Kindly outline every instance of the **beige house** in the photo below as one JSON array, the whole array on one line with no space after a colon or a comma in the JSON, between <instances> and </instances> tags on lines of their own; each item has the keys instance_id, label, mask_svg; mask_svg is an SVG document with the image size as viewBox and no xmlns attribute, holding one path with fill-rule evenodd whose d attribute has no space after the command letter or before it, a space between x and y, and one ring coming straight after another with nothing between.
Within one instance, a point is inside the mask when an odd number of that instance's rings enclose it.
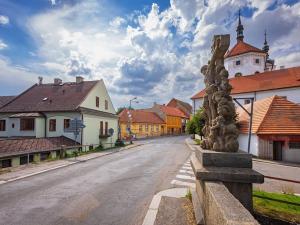
<instances>
[{"instance_id":1,"label":"beige house","mask_svg":"<svg viewBox=\"0 0 300 225\"><path fill-rule=\"evenodd\" d=\"M80 145L97 146L101 143L105 147L109 147L113 145L118 137L118 118L103 80L93 81L84 81L82 77L76 77L76 82L68 82L64 83L59 79L54 79L54 83L42 84L41 82L34 85L19 95L14 97L0 97L0 127L0 133L1 145L4 145L3 141L10 139L15 139L16 141L20 139L48 138L61 137L75 141ZM76 118L83 121L85 128L81 130L77 136L76 141L74 134L66 131L70 125L70 121ZM114 131L113 135L108 134L111 127ZM0 151L0 157L4 153ZM19 148L18 152L21 152Z\"/></svg>"}]
</instances>

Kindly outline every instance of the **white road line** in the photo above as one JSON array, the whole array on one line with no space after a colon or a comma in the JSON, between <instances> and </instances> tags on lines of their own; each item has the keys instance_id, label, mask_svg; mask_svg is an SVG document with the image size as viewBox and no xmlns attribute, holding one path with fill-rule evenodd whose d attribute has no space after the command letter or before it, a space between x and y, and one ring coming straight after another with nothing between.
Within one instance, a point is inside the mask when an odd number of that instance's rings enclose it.
<instances>
[{"instance_id":1,"label":"white road line","mask_svg":"<svg viewBox=\"0 0 300 225\"><path fill-rule=\"evenodd\" d=\"M183 170L179 170L179 173L184 173L192 175L194 175L194 172L193 171Z\"/></svg>"},{"instance_id":2,"label":"white road line","mask_svg":"<svg viewBox=\"0 0 300 225\"><path fill-rule=\"evenodd\" d=\"M195 188L196 187L195 183L192 183L175 180L173 180L172 179L171 184L176 185L186 186L191 188Z\"/></svg>"},{"instance_id":3,"label":"white road line","mask_svg":"<svg viewBox=\"0 0 300 225\"><path fill-rule=\"evenodd\" d=\"M189 163L185 163L184 166L191 166L191 164Z\"/></svg>"},{"instance_id":4,"label":"white road line","mask_svg":"<svg viewBox=\"0 0 300 225\"><path fill-rule=\"evenodd\" d=\"M182 175L178 174L177 176L176 174L176 178L182 179L185 180L190 180L194 181L195 179L195 177L184 175Z\"/></svg>"},{"instance_id":5,"label":"white road line","mask_svg":"<svg viewBox=\"0 0 300 225\"><path fill-rule=\"evenodd\" d=\"M191 170L192 170L192 167L190 166L183 166L182 169Z\"/></svg>"}]
</instances>

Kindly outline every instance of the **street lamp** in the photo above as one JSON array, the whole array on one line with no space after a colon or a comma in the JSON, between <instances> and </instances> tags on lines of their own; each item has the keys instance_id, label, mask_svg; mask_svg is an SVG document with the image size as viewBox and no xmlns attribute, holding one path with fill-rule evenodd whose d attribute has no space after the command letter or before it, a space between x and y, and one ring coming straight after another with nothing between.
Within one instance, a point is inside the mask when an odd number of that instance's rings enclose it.
<instances>
[{"instance_id":1,"label":"street lamp","mask_svg":"<svg viewBox=\"0 0 300 225\"><path fill-rule=\"evenodd\" d=\"M134 103L140 103L137 101L137 97L135 97L129 100L129 109L127 113L128 113L128 123L130 138L130 144L134 143L132 141L132 137L131 126L132 116L130 112L131 108L132 101Z\"/></svg>"}]
</instances>

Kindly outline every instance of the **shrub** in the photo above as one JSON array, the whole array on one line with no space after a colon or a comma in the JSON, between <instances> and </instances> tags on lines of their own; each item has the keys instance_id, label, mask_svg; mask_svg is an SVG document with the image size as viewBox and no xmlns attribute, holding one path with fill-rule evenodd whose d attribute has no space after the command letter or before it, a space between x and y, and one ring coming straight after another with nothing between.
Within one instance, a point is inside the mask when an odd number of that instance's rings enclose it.
<instances>
[{"instance_id":1,"label":"shrub","mask_svg":"<svg viewBox=\"0 0 300 225\"><path fill-rule=\"evenodd\" d=\"M117 139L115 143L116 148L117 147L121 147L125 146L125 144L123 140Z\"/></svg>"},{"instance_id":2,"label":"shrub","mask_svg":"<svg viewBox=\"0 0 300 225\"><path fill-rule=\"evenodd\" d=\"M193 117L190 121L188 121L186 128L187 133L190 134L197 134L201 136L203 136L202 130L204 126L205 123L204 118L204 112L203 108L200 108Z\"/></svg>"}]
</instances>

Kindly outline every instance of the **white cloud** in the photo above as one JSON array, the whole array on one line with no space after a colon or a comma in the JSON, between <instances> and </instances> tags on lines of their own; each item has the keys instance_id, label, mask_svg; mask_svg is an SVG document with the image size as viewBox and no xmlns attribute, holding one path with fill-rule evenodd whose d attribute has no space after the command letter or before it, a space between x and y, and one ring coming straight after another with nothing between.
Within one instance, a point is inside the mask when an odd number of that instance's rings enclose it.
<instances>
[{"instance_id":1,"label":"white cloud","mask_svg":"<svg viewBox=\"0 0 300 225\"><path fill-rule=\"evenodd\" d=\"M210 56L210 47L213 34L231 33L232 46L235 42L235 31L237 20L237 13L239 8L255 9L255 13L250 17L242 18L245 30L245 41L258 47L262 47L263 41L263 29L268 28L271 57L287 66L296 64L299 59L299 32L300 26L299 13L300 3L290 6L281 4L270 10L268 9L275 1L213 0L206 1L200 0L171 0L169 8L163 11L159 10L159 5L154 3L148 13L140 12L120 16L119 11L113 9L103 1L90 0L80 2L72 6L68 5L35 15L28 20L27 27L38 48L35 53L43 62L36 66L50 74L59 74L66 80L71 80L77 74L83 75L88 79L99 79L103 78L110 91L116 106L124 105L131 96L138 95L143 101L142 107L155 101L163 103L174 97L188 101L191 96L204 87L203 78L200 72L201 66L207 63Z\"/></svg>"},{"instance_id":2,"label":"white cloud","mask_svg":"<svg viewBox=\"0 0 300 225\"><path fill-rule=\"evenodd\" d=\"M56 0L49 0L52 5L56 5Z\"/></svg>"},{"instance_id":3,"label":"white cloud","mask_svg":"<svg viewBox=\"0 0 300 225\"><path fill-rule=\"evenodd\" d=\"M0 38L0 50L4 49L8 47L7 44L5 44Z\"/></svg>"},{"instance_id":4,"label":"white cloud","mask_svg":"<svg viewBox=\"0 0 300 225\"><path fill-rule=\"evenodd\" d=\"M9 18L7 16L1 15L0 16L0 25L4 25L9 24Z\"/></svg>"}]
</instances>

